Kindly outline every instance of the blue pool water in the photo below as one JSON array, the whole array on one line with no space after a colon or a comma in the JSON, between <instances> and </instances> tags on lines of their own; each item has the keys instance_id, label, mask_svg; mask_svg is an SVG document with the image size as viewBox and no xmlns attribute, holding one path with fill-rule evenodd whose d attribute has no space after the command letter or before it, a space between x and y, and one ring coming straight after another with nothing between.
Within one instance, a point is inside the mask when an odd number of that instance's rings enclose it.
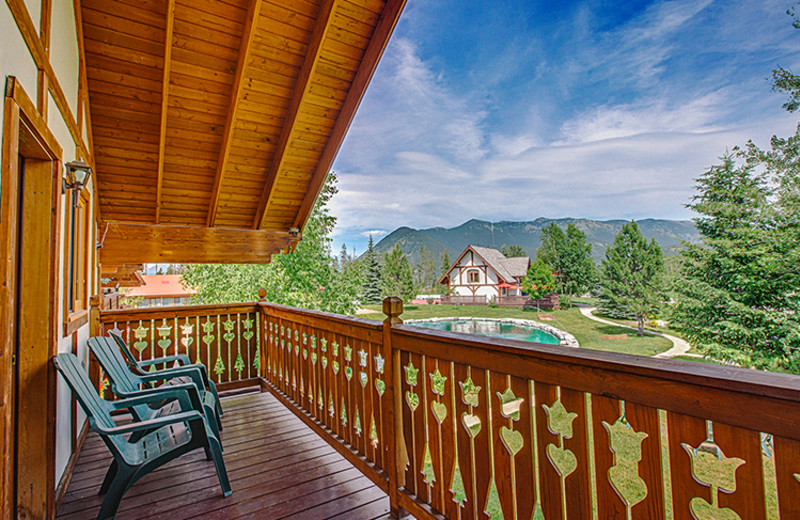
<instances>
[{"instance_id":1,"label":"blue pool water","mask_svg":"<svg viewBox=\"0 0 800 520\"><path fill-rule=\"evenodd\" d=\"M481 334L496 337L556 345L560 344L559 338L542 330L522 325L491 320L445 320L447 321L409 323L409 325L453 332L473 334Z\"/></svg>"}]
</instances>

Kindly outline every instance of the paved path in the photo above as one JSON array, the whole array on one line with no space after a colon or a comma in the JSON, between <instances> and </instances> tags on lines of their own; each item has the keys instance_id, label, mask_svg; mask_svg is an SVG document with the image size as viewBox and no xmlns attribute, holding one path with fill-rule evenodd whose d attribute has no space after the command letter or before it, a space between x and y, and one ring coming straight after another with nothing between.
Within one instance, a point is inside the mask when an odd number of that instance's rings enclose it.
<instances>
[{"instance_id":1,"label":"paved path","mask_svg":"<svg viewBox=\"0 0 800 520\"><path fill-rule=\"evenodd\" d=\"M645 333L663 337L669 340L673 343L673 347L666 351L653 356L655 358L671 358L682 355L686 355L694 357L703 357L696 354L687 353L692 346L686 341L674 336L653 331L645 330ZM581 314L592 320L602 323L634 330L638 330L636 327L624 325L594 316L593 312L597 308L588 306L579 306Z\"/></svg>"}]
</instances>

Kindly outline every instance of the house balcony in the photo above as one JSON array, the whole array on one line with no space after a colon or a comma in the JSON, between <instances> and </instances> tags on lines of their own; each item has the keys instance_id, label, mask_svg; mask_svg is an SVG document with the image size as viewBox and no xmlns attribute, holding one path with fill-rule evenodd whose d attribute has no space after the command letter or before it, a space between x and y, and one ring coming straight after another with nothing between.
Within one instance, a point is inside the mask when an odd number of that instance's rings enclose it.
<instances>
[{"instance_id":1,"label":"house balcony","mask_svg":"<svg viewBox=\"0 0 800 520\"><path fill-rule=\"evenodd\" d=\"M407 512L419 519L532 519L591 518L722 518L734 512L742 519L797 518L800 513L800 377L749 370L478 337L402 325L400 300L386 299L384 323L258 302L240 305L94 311L93 333L120 331L143 359L177 351L206 363L222 391L253 389L257 392L225 398L223 441L234 494L223 499L211 467L199 454L178 459L136 483L122 501L119 518L382 518ZM61 518L90 518L99 506L96 490L109 461L100 442L89 434L60 508Z\"/></svg>"}]
</instances>

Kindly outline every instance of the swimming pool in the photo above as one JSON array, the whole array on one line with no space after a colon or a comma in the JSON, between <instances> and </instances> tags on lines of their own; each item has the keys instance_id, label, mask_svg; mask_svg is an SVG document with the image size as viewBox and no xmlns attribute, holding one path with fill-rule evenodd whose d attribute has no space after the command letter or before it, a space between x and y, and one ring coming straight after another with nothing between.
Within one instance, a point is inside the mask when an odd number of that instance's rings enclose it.
<instances>
[{"instance_id":1,"label":"swimming pool","mask_svg":"<svg viewBox=\"0 0 800 520\"><path fill-rule=\"evenodd\" d=\"M472 334L481 334L496 337L521 340L554 345L569 344L575 339L570 335L547 325L537 323L526 320L518 320L463 318L435 318L424 320L409 320L405 324L452 332ZM558 336L570 336L568 338ZM578 346L576 340L574 346Z\"/></svg>"}]
</instances>

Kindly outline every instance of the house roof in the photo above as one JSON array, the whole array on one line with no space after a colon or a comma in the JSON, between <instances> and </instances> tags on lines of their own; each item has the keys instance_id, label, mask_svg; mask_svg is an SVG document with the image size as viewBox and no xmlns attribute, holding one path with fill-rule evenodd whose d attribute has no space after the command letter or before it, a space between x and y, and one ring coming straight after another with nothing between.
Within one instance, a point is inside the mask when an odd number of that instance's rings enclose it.
<instances>
[{"instance_id":1,"label":"house roof","mask_svg":"<svg viewBox=\"0 0 800 520\"><path fill-rule=\"evenodd\" d=\"M185 288L181 282L181 275L175 274L173 275L143 275L144 285L132 288L126 292L126 296L151 298L160 297L184 297L196 294L196 290L189 288Z\"/></svg>"},{"instance_id":2,"label":"house roof","mask_svg":"<svg viewBox=\"0 0 800 520\"><path fill-rule=\"evenodd\" d=\"M474 252L481 256L492 269L506 282L514 282L516 278L522 277L527 273L529 258L525 257L506 258L500 251L496 249L477 246L470 246Z\"/></svg>"},{"instance_id":3,"label":"house roof","mask_svg":"<svg viewBox=\"0 0 800 520\"><path fill-rule=\"evenodd\" d=\"M182 0L178 1L80 0L79 32L87 69L90 142L101 217L107 237L100 254L102 264L166 262L264 262L299 238L288 230L304 226L363 95L404 6L406 0Z\"/></svg>"},{"instance_id":4,"label":"house roof","mask_svg":"<svg viewBox=\"0 0 800 520\"><path fill-rule=\"evenodd\" d=\"M525 276L530 265L530 260L528 256L507 258L500 251L496 249L479 246L469 245L461 254L440 280L440 285L452 270L460 261L467 252L472 251L483 259L489 267L493 269L504 282L513 283L518 279Z\"/></svg>"}]
</instances>

